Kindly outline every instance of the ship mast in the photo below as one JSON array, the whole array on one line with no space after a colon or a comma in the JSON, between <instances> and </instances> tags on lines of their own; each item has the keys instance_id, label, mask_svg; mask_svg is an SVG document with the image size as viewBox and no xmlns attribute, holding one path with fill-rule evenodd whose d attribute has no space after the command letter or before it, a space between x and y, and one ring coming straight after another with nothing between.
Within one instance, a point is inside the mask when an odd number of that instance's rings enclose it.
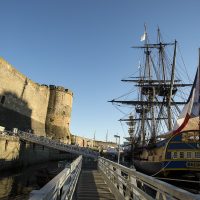
<instances>
[{"instance_id":1,"label":"ship mast","mask_svg":"<svg viewBox=\"0 0 200 200\"><path fill-rule=\"evenodd\" d=\"M145 51L146 57L145 68L148 69L147 72L147 78L149 81L148 85L149 84L150 84L152 77L152 71L151 67L152 69L151 63L152 61L151 56L151 52L149 48L148 47L148 39L146 27L145 25L146 40L145 41L146 50ZM150 106L148 104L148 107L150 107L151 117L151 142L155 142L156 134L155 125L155 121L154 106ZM153 85L150 90L149 89L147 93L148 97L148 101L151 103L153 103L155 98L155 89ZM145 141L145 137L143 142L142 140L142 144L144 145ZM144 77L146 77L146 74L144 74ZM146 117L145 115L144 117Z\"/></svg>"},{"instance_id":2,"label":"ship mast","mask_svg":"<svg viewBox=\"0 0 200 200\"><path fill-rule=\"evenodd\" d=\"M159 48L159 57L160 59L159 60L161 64L162 72L162 77L164 81L165 84L166 82L166 78L165 75L166 77L165 73L166 75L165 68L164 55L165 57L164 53L164 49L161 41L161 35L159 27L158 28L158 44L160 45Z\"/></svg>"},{"instance_id":3,"label":"ship mast","mask_svg":"<svg viewBox=\"0 0 200 200\"><path fill-rule=\"evenodd\" d=\"M174 54L173 59L172 70L171 77L170 90L169 95L167 100L168 102L168 108L167 106L168 114L168 127L169 131L172 130L172 122L171 107L171 103L172 93L174 82L175 70L176 54L176 49L177 41L175 40Z\"/></svg>"},{"instance_id":4,"label":"ship mast","mask_svg":"<svg viewBox=\"0 0 200 200\"><path fill-rule=\"evenodd\" d=\"M145 56L145 61L143 66L140 65L139 72L139 77L129 77L134 79L123 80L121 81L136 83L135 86L139 88L138 99L136 100L119 100L114 99L108 102L120 104L133 105L135 108L135 116L128 120L137 122L137 129L135 129L135 134L138 134L138 137L142 146L145 145L146 142L155 143L158 133L164 124L163 130L168 131L165 129L172 130L173 125L172 120L172 109L179 111L178 105L185 105L187 101L175 101L173 97L174 97L179 87L191 86L193 84L188 84L178 83L181 81L175 78L175 71L176 55L177 41L170 43L165 43L161 41L161 36L159 27L157 31L158 34L157 43L149 43L149 39L147 33L146 24L145 29L143 37L144 44L141 46L135 46L132 48L138 48L142 49ZM170 63L168 58L165 52L165 47L170 45L174 45L173 59ZM154 52L159 56L156 60L154 56Z\"/></svg>"},{"instance_id":5,"label":"ship mast","mask_svg":"<svg viewBox=\"0 0 200 200\"><path fill-rule=\"evenodd\" d=\"M144 49L144 53L146 54L145 67L145 68L144 72L143 77L146 78L146 74L145 73L147 72L150 79L151 75L151 71L149 61L150 51L148 47L148 38L146 24L144 24L144 30L145 28L144 33L144 43L146 47L146 49ZM141 144L144 145L145 143L145 134L146 136L145 129L145 122L146 114L148 111L148 107L146 110L143 104L142 106L141 112L140 114L142 119L141 124L141 131L142 129L141 138ZM141 91L141 101L143 101L143 95ZM142 87L141 88L142 90Z\"/></svg>"}]
</instances>

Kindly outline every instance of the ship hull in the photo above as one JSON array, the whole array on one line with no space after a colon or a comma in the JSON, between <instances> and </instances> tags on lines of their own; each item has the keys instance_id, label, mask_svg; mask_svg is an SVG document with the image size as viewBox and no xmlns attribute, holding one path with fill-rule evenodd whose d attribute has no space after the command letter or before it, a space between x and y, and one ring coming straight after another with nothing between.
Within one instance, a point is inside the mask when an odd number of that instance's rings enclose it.
<instances>
[{"instance_id":1,"label":"ship hull","mask_svg":"<svg viewBox=\"0 0 200 200\"><path fill-rule=\"evenodd\" d=\"M138 160L133 160L134 165L137 171L139 171L149 175L153 175L159 172L162 168L162 162L153 162Z\"/></svg>"},{"instance_id":2,"label":"ship hull","mask_svg":"<svg viewBox=\"0 0 200 200\"><path fill-rule=\"evenodd\" d=\"M158 175L163 174L167 176L169 173L172 174L176 173L184 175L184 174L191 173L195 175L196 175L199 173L200 169L200 161L193 160L187 161L184 160L180 161L176 161L158 162L153 162L137 160L134 160L133 162L136 169L136 170L149 175Z\"/></svg>"},{"instance_id":3,"label":"ship hull","mask_svg":"<svg viewBox=\"0 0 200 200\"><path fill-rule=\"evenodd\" d=\"M135 155L140 155L140 160L133 156L133 162L135 166L136 170L151 175L163 174L167 176L172 173L178 173L182 174L191 173L196 174L200 172L200 153L199 140L200 136L198 130L188 130L190 131L185 131L178 133L180 134L172 135L169 139L161 141L155 144L153 148L147 148L135 149Z\"/></svg>"}]
</instances>

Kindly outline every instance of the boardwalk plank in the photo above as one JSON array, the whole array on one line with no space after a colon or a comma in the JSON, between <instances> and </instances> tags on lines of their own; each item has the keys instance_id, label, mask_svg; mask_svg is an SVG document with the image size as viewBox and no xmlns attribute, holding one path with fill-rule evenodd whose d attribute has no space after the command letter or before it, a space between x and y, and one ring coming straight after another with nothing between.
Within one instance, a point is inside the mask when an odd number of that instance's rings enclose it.
<instances>
[{"instance_id":1,"label":"boardwalk plank","mask_svg":"<svg viewBox=\"0 0 200 200\"><path fill-rule=\"evenodd\" d=\"M113 194L111 192L103 178L98 170L83 170L81 173L80 178L78 184L76 195L76 199L79 200L115 200L115 198Z\"/></svg>"}]
</instances>

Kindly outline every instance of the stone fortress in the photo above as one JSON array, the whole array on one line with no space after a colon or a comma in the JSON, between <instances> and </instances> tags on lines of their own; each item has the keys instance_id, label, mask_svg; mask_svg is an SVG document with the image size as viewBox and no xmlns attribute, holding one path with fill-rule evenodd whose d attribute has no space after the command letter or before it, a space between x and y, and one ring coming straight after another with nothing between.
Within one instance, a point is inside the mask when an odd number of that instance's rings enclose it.
<instances>
[{"instance_id":1,"label":"stone fortress","mask_svg":"<svg viewBox=\"0 0 200 200\"><path fill-rule=\"evenodd\" d=\"M111 146L116 147L116 143L98 141L78 136L72 135L69 130L71 113L72 109L73 93L68 89L63 88L65 87L51 85L49 86L36 83L29 79L18 71L2 58L0 58L0 128L4 126L6 130L12 131L14 127L19 129L19 130L33 133L42 137L47 137L52 139L59 140L65 143L91 148L101 151ZM23 167L42 162L53 160L70 159L73 155L56 150L47 148L43 146L19 140L17 137L3 135L0 130L0 170L16 167Z\"/></svg>"},{"instance_id":2,"label":"stone fortress","mask_svg":"<svg viewBox=\"0 0 200 200\"><path fill-rule=\"evenodd\" d=\"M25 76L19 72L4 60L5 59L0 58L0 126L3 126L7 129L17 128L24 131L30 131L35 134L50 137L53 139L60 139L66 141L70 141L70 133L69 128L72 106L73 94L70 90L63 87L51 85L49 86L45 85L41 85L32 81Z\"/></svg>"}]
</instances>

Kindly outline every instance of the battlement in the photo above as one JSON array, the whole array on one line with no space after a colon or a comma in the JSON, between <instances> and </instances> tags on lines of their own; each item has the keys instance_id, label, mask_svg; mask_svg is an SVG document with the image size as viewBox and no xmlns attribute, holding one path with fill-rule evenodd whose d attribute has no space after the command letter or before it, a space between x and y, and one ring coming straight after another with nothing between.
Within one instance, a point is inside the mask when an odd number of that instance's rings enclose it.
<instances>
[{"instance_id":1,"label":"battlement","mask_svg":"<svg viewBox=\"0 0 200 200\"><path fill-rule=\"evenodd\" d=\"M66 88L65 88L62 86L51 85L41 84L41 87L45 87L51 89L49 90L54 90L64 92L69 94L73 96L73 93L70 89Z\"/></svg>"}]
</instances>

